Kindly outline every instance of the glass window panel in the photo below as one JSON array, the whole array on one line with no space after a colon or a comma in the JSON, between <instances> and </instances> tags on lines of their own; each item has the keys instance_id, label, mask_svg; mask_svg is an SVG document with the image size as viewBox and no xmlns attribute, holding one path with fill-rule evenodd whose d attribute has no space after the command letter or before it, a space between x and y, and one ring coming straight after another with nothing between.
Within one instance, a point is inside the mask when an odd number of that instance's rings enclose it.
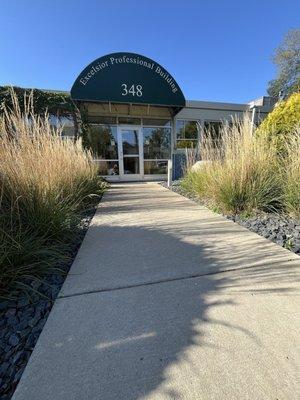
<instances>
[{"instance_id":1,"label":"glass window panel","mask_svg":"<svg viewBox=\"0 0 300 400\"><path fill-rule=\"evenodd\" d=\"M179 148L193 148L197 147L198 139L198 122L196 121L182 120L177 120L176 123L176 134L177 140L176 147Z\"/></svg>"},{"instance_id":2,"label":"glass window panel","mask_svg":"<svg viewBox=\"0 0 300 400\"><path fill-rule=\"evenodd\" d=\"M118 123L121 124L128 124L137 125L141 125L141 118L124 117L118 117Z\"/></svg>"},{"instance_id":3,"label":"glass window panel","mask_svg":"<svg viewBox=\"0 0 300 400\"><path fill-rule=\"evenodd\" d=\"M209 138L212 142L213 145L217 146L219 141L220 141L221 135L222 122L220 121L205 121L204 124L204 136Z\"/></svg>"},{"instance_id":4,"label":"glass window panel","mask_svg":"<svg viewBox=\"0 0 300 400\"><path fill-rule=\"evenodd\" d=\"M146 126L151 126L166 127L170 127L170 120L166 119L159 119L147 118L143 118L143 125Z\"/></svg>"},{"instance_id":5,"label":"glass window panel","mask_svg":"<svg viewBox=\"0 0 300 400\"><path fill-rule=\"evenodd\" d=\"M144 161L144 174L149 175L153 175L155 174L160 175L167 174L167 161L160 160L157 160L153 161Z\"/></svg>"},{"instance_id":6,"label":"glass window panel","mask_svg":"<svg viewBox=\"0 0 300 400\"><path fill-rule=\"evenodd\" d=\"M122 134L123 154L124 155L134 155L139 154L139 131L134 129L126 130L122 129L121 134Z\"/></svg>"},{"instance_id":7,"label":"glass window panel","mask_svg":"<svg viewBox=\"0 0 300 400\"><path fill-rule=\"evenodd\" d=\"M192 139L197 140L198 136L198 132L197 123L196 121L186 121L185 126L185 133L184 138L187 139Z\"/></svg>"},{"instance_id":8,"label":"glass window panel","mask_svg":"<svg viewBox=\"0 0 300 400\"><path fill-rule=\"evenodd\" d=\"M116 117L108 116L88 116L88 120L90 123L103 124L113 125L117 123L117 119Z\"/></svg>"},{"instance_id":9,"label":"glass window panel","mask_svg":"<svg viewBox=\"0 0 300 400\"><path fill-rule=\"evenodd\" d=\"M177 120L176 123L176 135L177 139L181 139L180 138L184 139L184 135L185 121L183 120Z\"/></svg>"},{"instance_id":10,"label":"glass window panel","mask_svg":"<svg viewBox=\"0 0 300 400\"><path fill-rule=\"evenodd\" d=\"M182 148L196 148L198 144L198 141L196 140L178 140L177 143L177 149Z\"/></svg>"},{"instance_id":11,"label":"glass window panel","mask_svg":"<svg viewBox=\"0 0 300 400\"><path fill-rule=\"evenodd\" d=\"M51 115L50 114L49 119L50 124L56 131L57 129L62 136L71 137L73 138L75 135L75 129L73 117L71 115L67 116L63 116Z\"/></svg>"},{"instance_id":12,"label":"glass window panel","mask_svg":"<svg viewBox=\"0 0 300 400\"><path fill-rule=\"evenodd\" d=\"M91 150L95 158L112 159L117 159L118 157L117 134L117 130L116 126L104 125L89 125L86 133L83 138L83 145L87 148Z\"/></svg>"},{"instance_id":13,"label":"glass window panel","mask_svg":"<svg viewBox=\"0 0 300 400\"><path fill-rule=\"evenodd\" d=\"M166 159L170 158L171 150L171 128L143 128L143 136L144 158L147 159Z\"/></svg>"},{"instance_id":14,"label":"glass window panel","mask_svg":"<svg viewBox=\"0 0 300 400\"><path fill-rule=\"evenodd\" d=\"M68 137L73 138L75 137L75 130L74 126L63 126L62 132L62 136L68 138Z\"/></svg>"},{"instance_id":15,"label":"glass window panel","mask_svg":"<svg viewBox=\"0 0 300 400\"><path fill-rule=\"evenodd\" d=\"M198 138L198 125L197 121L180 120L176 120L176 135L177 139L190 139L197 140Z\"/></svg>"},{"instance_id":16,"label":"glass window panel","mask_svg":"<svg viewBox=\"0 0 300 400\"><path fill-rule=\"evenodd\" d=\"M123 160L124 170L124 174L139 174L139 157L124 157Z\"/></svg>"},{"instance_id":17,"label":"glass window panel","mask_svg":"<svg viewBox=\"0 0 300 400\"><path fill-rule=\"evenodd\" d=\"M114 160L115 161L104 161L100 160L102 161L94 161L98 164L99 168L99 174L102 175L119 175L119 165L118 161Z\"/></svg>"}]
</instances>

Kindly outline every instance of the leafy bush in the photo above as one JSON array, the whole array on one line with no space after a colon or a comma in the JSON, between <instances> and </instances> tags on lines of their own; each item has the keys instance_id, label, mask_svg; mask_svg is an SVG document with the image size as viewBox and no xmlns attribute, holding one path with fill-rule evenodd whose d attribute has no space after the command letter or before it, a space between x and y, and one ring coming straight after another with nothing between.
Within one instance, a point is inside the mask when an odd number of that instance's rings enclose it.
<instances>
[{"instance_id":1,"label":"leafy bush","mask_svg":"<svg viewBox=\"0 0 300 400\"><path fill-rule=\"evenodd\" d=\"M293 93L287 100L279 102L272 112L268 114L268 115L256 131L258 135L264 135L269 139L273 139L280 151L284 148L286 142L289 137L295 130L300 124L300 93Z\"/></svg>"},{"instance_id":2,"label":"leafy bush","mask_svg":"<svg viewBox=\"0 0 300 400\"><path fill-rule=\"evenodd\" d=\"M55 268L67 257L77 232L81 213L88 207L92 200L92 194L98 195L103 192L104 186L97 174L97 168L93 163L91 154L83 150L80 143L62 139L59 132L54 132L49 123L48 116L36 116L32 107L33 101L32 95L28 100L22 112L17 97L12 93L12 109L5 108L0 123L0 292L10 296L14 288L24 288L24 278L33 279L41 276L51 268Z\"/></svg>"},{"instance_id":3,"label":"leafy bush","mask_svg":"<svg viewBox=\"0 0 300 400\"><path fill-rule=\"evenodd\" d=\"M256 210L263 210L268 211L280 208L282 194L281 179L276 158L276 149L272 146L262 137L258 137L254 140L252 136L250 119L246 116L243 122L236 121L232 126L225 124L221 130L221 137L217 146L211 137L207 136L202 145L202 158L208 162L203 164L199 170L194 172L190 170L183 181L182 185L185 190L191 191L207 201L213 206L226 213L234 214Z\"/></svg>"}]
</instances>

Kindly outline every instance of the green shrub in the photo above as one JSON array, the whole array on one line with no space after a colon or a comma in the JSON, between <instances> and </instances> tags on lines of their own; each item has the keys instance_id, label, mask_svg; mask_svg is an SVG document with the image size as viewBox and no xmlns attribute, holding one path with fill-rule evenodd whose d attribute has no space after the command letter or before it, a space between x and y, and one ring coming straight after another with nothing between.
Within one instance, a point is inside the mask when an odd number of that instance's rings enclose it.
<instances>
[{"instance_id":1,"label":"green shrub","mask_svg":"<svg viewBox=\"0 0 300 400\"><path fill-rule=\"evenodd\" d=\"M268 114L268 115L258 128L256 132L258 135L262 135L274 141L278 149L281 150L283 149L287 141L291 135L300 124L300 93L293 93L287 100L279 102L272 112Z\"/></svg>"}]
</instances>

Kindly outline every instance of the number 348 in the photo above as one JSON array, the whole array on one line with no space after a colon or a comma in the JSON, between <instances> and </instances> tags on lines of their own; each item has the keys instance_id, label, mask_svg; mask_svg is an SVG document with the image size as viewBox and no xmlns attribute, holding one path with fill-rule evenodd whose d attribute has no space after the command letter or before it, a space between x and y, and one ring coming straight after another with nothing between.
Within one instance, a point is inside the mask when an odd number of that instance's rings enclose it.
<instances>
[{"instance_id":1,"label":"number 348","mask_svg":"<svg viewBox=\"0 0 300 400\"><path fill-rule=\"evenodd\" d=\"M129 94L131 94L133 96L142 97L143 93L142 94L143 89L142 85L138 84L137 85L133 84L128 88L128 85L124 83L121 85L122 89L122 93L121 91L122 96L126 96Z\"/></svg>"}]
</instances>

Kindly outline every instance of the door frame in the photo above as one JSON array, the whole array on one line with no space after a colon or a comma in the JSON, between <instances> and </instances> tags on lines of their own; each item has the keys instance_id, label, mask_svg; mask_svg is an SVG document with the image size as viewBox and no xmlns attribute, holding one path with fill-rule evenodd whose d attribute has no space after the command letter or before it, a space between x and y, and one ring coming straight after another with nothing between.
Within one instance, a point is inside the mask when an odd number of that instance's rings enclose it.
<instances>
[{"instance_id":1,"label":"door frame","mask_svg":"<svg viewBox=\"0 0 300 400\"><path fill-rule=\"evenodd\" d=\"M144 176L144 163L143 144L142 127L139 125L118 125L117 128L118 145L119 173L119 179L122 181L136 181L143 180ZM122 130L138 130L138 141L139 153L136 155L125 155L125 157L139 157L139 174L124 174L124 166L123 159L124 161L123 147L122 134Z\"/></svg>"}]
</instances>

